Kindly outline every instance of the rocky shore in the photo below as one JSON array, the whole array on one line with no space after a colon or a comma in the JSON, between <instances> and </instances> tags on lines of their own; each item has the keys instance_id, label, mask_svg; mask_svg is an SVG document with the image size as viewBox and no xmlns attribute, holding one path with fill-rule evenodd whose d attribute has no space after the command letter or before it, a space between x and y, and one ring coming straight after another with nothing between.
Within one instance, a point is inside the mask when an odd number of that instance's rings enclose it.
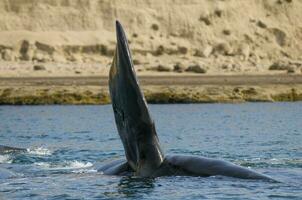
<instances>
[{"instance_id":1,"label":"rocky shore","mask_svg":"<svg viewBox=\"0 0 302 200\"><path fill-rule=\"evenodd\" d=\"M302 101L302 77L298 76L289 78L282 81L282 76L271 77L268 79L263 78L258 80L244 76L240 77L222 77L218 76L214 77L198 77L194 78L186 77L164 77L156 76L157 81L153 81L142 77L140 80L142 84L143 91L149 103L230 103L253 102L267 102L290 101ZM98 78L93 80L91 77L78 79L76 77L72 78L48 79L47 78L31 79L21 79L13 78L8 80L0 79L0 105L33 105L56 104L110 104L110 98L107 83L107 79L102 80Z\"/></svg>"},{"instance_id":2,"label":"rocky shore","mask_svg":"<svg viewBox=\"0 0 302 200\"><path fill-rule=\"evenodd\" d=\"M276 86L272 85L268 85L264 87L258 87L242 86L236 87L232 86L220 87L213 86L195 87L176 86L170 87L144 87L143 89L146 99L150 103L229 103L258 102L302 101L302 86L282 86L276 91ZM0 88L0 105L39 105L62 104L83 105L87 105L110 104L110 99L107 88L93 87L56 87L51 89L47 87L31 88L20 88Z\"/></svg>"}]
</instances>

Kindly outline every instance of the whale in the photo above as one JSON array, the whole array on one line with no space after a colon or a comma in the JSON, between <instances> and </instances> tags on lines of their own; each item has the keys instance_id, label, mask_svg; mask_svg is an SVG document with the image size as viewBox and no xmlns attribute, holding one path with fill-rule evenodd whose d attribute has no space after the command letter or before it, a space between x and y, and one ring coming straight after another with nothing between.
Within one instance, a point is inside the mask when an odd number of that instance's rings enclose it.
<instances>
[{"instance_id":1,"label":"whale","mask_svg":"<svg viewBox=\"0 0 302 200\"><path fill-rule=\"evenodd\" d=\"M14 147L2 145L0 145L0 156L2 155L16 153L26 152L27 150L23 148ZM2 179L6 179L13 178L17 177L17 173L16 173L9 169L4 168L0 161L0 180Z\"/></svg>"},{"instance_id":2,"label":"whale","mask_svg":"<svg viewBox=\"0 0 302 200\"><path fill-rule=\"evenodd\" d=\"M134 67L130 50L127 38L123 28L119 21L116 21L116 40L117 40L115 52L109 74L109 89L112 105L117 131L124 147L125 155L125 159L115 160L110 162L97 169L106 175L120 175L146 177L153 178L163 176L200 176L204 177L215 176L224 176L245 179L274 180L268 176L230 162L216 159L197 156L181 155L165 155L160 145L154 122L150 114L147 103L139 84Z\"/></svg>"},{"instance_id":3,"label":"whale","mask_svg":"<svg viewBox=\"0 0 302 200\"><path fill-rule=\"evenodd\" d=\"M27 151L27 149L15 147L8 146L2 145L0 145L0 154L15 153L19 152L23 152Z\"/></svg>"}]
</instances>

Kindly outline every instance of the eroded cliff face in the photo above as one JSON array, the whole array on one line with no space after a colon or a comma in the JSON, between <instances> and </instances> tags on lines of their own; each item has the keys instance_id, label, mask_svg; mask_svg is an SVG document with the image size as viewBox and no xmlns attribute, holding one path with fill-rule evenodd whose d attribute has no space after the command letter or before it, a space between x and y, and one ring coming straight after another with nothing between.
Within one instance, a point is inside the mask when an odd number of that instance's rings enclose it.
<instances>
[{"instance_id":1,"label":"eroded cliff face","mask_svg":"<svg viewBox=\"0 0 302 200\"><path fill-rule=\"evenodd\" d=\"M115 43L115 19L120 20L125 28L131 43L131 48L137 60L137 64L152 67L160 55L164 64L171 65L181 61L201 63L211 69L219 70L248 71L266 69L275 62L281 60L287 63L295 63L294 70L301 68L302 53L302 0L251 0L247 1L227 0L134 0L0 0L0 59L10 61L16 61L20 60L46 62L102 62L111 59Z\"/></svg>"}]
</instances>

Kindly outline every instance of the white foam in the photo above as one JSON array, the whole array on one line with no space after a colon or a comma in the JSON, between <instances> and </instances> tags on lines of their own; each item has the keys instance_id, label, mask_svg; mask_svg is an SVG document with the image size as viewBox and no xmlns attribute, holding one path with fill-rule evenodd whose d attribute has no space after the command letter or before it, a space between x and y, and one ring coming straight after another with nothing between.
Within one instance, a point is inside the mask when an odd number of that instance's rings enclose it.
<instances>
[{"instance_id":1,"label":"white foam","mask_svg":"<svg viewBox=\"0 0 302 200\"><path fill-rule=\"evenodd\" d=\"M50 168L50 164L45 162L36 162L38 163L34 163L34 164L43 168Z\"/></svg>"},{"instance_id":2,"label":"white foam","mask_svg":"<svg viewBox=\"0 0 302 200\"><path fill-rule=\"evenodd\" d=\"M8 155L0 155L0 163L12 163L12 160L10 156Z\"/></svg>"},{"instance_id":3,"label":"white foam","mask_svg":"<svg viewBox=\"0 0 302 200\"><path fill-rule=\"evenodd\" d=\"M285 164L286 162L286 160L274 158L271 159L267 161L269 164Z\"/></svg>"},{"instance_id":4,"label":"white foam","mask_svg":"<svg viewBox=\"0 0 302 200\"><path fill-rule=\"evenodd\" d=\"M98 171L95 169L80 169L76 170L73 170L72 173L82 174L83 173L95 173Z\"/></svg>"},{"instance_id":5,"label":"white foam","mask_svg":"<svg viewBox=\"0 0 302 200\"><path fill-rule=\"evenodd\" d=\"M57 164L53 164L45 162L39 162L34 164L38 166L39 166L45 169L52 170L67 170L82 169L89 168L93 166L94 165L90 162L71 161L70 161L68 161L61 163Z\"/></svg>"},{"instance_id":6,"label":"white foam","mask_svg":"<svg viewBox=\"0 0 302 200\"><path fill-rule=\"evenodd\" d=\"M93 164L89 162L84 163L86 162L73 161L71 162L70 163L70 167L73 169L75 169L88 168L93 166Z\"/></svg>"},{"instance_id":7,"label":"white foam","mask_svg":"<svg viewBox=\"0 0 302 200\"><path fill-rule=\"evenodd\" d=\"M52 154L52 152L46 148L41 147L37 147L32 149L30 148L31 149L27 149L27 151L29 154L38 155L44 156L42 155L48 156Z\"/></svg>"}]
</instances>

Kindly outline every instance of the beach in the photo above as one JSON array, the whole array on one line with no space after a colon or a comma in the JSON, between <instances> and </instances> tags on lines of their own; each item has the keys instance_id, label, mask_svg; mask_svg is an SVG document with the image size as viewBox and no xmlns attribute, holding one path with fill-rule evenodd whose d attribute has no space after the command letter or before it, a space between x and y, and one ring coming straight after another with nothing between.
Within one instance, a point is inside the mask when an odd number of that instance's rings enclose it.
<instances>
[{"instance_id":1,"label":"beach","mask_svg":"<svg viewBox=\"0 0 302 200\"><path fill-rule=\"evenodd\" d=\"M178 75L170 76L165 75L143 76L138 77L147 101L151 103L229 103L252 102L296 101L302 100L302 76L298 75L218 75L214 76L202 75ZM75 77L20 77L0 78L0 104L24 105L53 104L106 104L110 103L110 98L108 88L108 77L104 76L95 76L85 77L81 76Z\"/></svg>"}]
</instances>

